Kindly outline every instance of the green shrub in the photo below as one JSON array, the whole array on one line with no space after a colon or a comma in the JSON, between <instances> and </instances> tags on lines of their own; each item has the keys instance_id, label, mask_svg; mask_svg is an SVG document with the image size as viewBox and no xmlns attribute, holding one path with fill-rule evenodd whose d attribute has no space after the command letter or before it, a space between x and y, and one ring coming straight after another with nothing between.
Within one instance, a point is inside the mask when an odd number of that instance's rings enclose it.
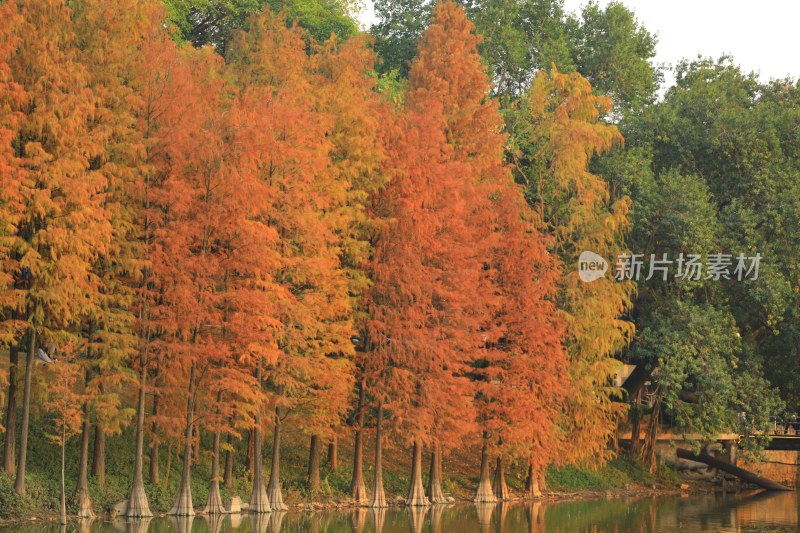
<instances>
[{"instance_id":1,"label":"green shrub","mask_svg":"<svg viewBox=\"0 0 800 533\"><path fill-rule=\"evenodd\" d=\"M0 471L0 518L7 519L21 518L24 513L24 499L15 492L13 487L14 481L5 471Z\"/></svg>"},{"instance_id":2,"label":"green shrub","mask_svg":"<svg viewBox=\"0 0 800 533\"><path fill-rule=\"evenodd\" d=\"M547 469L546 478L549 486L558 490L571 491L623 489L635 483L649 485L653 483L654 479L638 461L626 456L620 456L610 461L605 465L595 469L571 465L560 467L551 467Z\"/></svg>"},{"instance_id":3,"label":"green shrub","mask_svg":"<svg viewBox=\"0 0 800 533\"><path fill-rule=\"evenodd\" d=\"M681 483L681 479L679 473L675 469L668 465L664 463L659 463L657 467L656 475L659 481L663 483L673 485L677 485Z\"/></svg>"}]
</instances>

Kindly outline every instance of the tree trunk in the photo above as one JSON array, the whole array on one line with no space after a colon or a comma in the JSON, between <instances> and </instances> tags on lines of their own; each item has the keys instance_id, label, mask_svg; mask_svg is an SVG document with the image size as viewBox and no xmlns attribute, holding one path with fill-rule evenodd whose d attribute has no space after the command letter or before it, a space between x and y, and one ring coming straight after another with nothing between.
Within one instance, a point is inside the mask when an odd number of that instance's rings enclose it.
<instances>
[{"instance_id":1,"label":"tree trunk","mask_svg":"<svg viewBox=\"0 0 800 533\"><path fill-rule=\"evenodd\" d=\"M125 513L126 517L132 518L151 517L152 515L144 488L143 477L144 438L145 428L146 387L147 373L146 347L142 347L140 355L140 378L137 409L136 446L133 480Z\"/></svg>"},{"instance_id":2,"label":"tree trunk","mask_svg":"<svg viewBox=\"0 0 800 533\"><path fill-rule=\"evenodd\" d=\"M157 432L158 428L156 421L154 420L151 425L151 439L150 450L149 479L151 484L155 485L159 483L159 441ZM159 414L159 394L154 394L152 411L153 417L157 417Z\"/></svg>"},{"instance_id":3,"label":"tree trunk","mask_svg":"<svg viewBox=\"0 0 800 533\"><path fill-rule=\"evenodd\" d=\"M173 454L172 445L171 443L167 448L167 459L165 471L165 478L163 484L164 488L169 486L169 481L171 472L172 458Z\"/></svg>"},{"instance_id":4,"label":"tree trunk","mask_svg":"<svg viewBox=\"0 0 800 533\"><path fill-rule=\"evenodd\" d=\"M220 479L219 470L220 442L221 435L219 429L216 429L214 433L212 452L212 463L211 478L208 496L207 504L204 511L207 515L216 515L225 513L225 509L223 505L219 487L219 483ZM218 391L216 400L217 402L217 416L219 416L219 406L223 396L222 391Z\"/></svg>"},{"instance_id":5,"label":"tree trunk","mask_svg":"<svg viewBox=\"0 0 800 533\"><path fill-rule=\"evenodd\" d=\"M646 430L645 439L641 446L641 456L643 464L648 467L649 473L655 473L656 467L656 456L655 449L659 425L660 407L664 396L659 391L654 402L648 426Z\"/></svg>"},{"instance_id":6,"label":"tree trunk","mask_svg":"<svg viewBox=\"0 0 800 533\"><path fill-rule=\"evenodd\" d=\"M250 500L250 512L258 514L271 512L271 508L265 487L263 473L262 447L261 426L261 409L260 402L255 411L254 429L249 433L248 440L248 448L252 447L252 458L248 457L248 467L252 467L253 477L253 487ZM262 380L261 360L259 359L257 366L256 373L257 385L260 389Z\"/></svg>"},{"instance_id":7,"label":"tree trunk","mask_svg":"<svg viewBox=\"0 0 800 533\"><path fill-rule=\"evenodd\" d=\"M327 460L330 467L333 471L338 470L338 438L335 434L331 440L328 444L327 453Z\"/></svg>"},{"instance_id":8,"label":"tree trunk","mask_svg":"<svg viewBox=\"0 0 800 533\"><path fill-rule=\"evenodd\" d=\"M631 448L631 452L634 456L638 456L640 453L640 427L641 415L640 411L641 407L641 399L642 389L640 388L637 392L633 402L632 409Z\"/></svg>"},{"instance_id":9,"label":"tree trunk","mask_svg":"<svg viewBox=\"0 0 800 533\"><path fill-rule=\"evenodd\" d=\"M20 435L20 441L19 458L16 470L16 477L14 487L15 491L21 495L25 495L25 482L27 451L27 445L29 429L31 394L31 384L35 358L36 340L36 330L31 326L28 343L28 350L24 381L22 423Z\"/></svg>"},{"instance_id":10,"label":"tree trunk","mask_svg":"<svg viewBox=\"0 0 800 533\"><path fill-rule=\"evenodd\" d=\"M317 435L313 435L310 442L308 478L309 489L314 492L320 490L320 440Z\"/></svg>"},{"instance_id":11,"label":"tree trunk","mask_svg":"<svg viewBox=\"0 0 800 533\"><path fill-rule=\"evenodd\" d=\"M539 480L539 476L534 476L532 479L531 485L529 489L529 493L532 498L542 498L542 492L540 486Z\"/></svg>"},{"instance_id":12,"label":"tree trunk","mask_svg":"<svg viewBox=\"0 0 800 533\"><path fill-rule=\"evenodd\" d=\"M288 509L283 501L280 480L280 448L281 428L280 409L276 407L275 414L275 419L273 448L272 467L268 486L267 490L270 506L274 511L282 511Z\"/></svg>"},{"instance_id":13,"label":"tree trunk","mask_svg":"<svg viewBox=\"0 0 800 533\"><path fill-rule=\"evenodd\" d=\"M191 442L192 446L192 452L193 462L195 463L199 461L200 451L200 431L199 426L195 425L193 433Z\"/></svg>"},{"instance_id":14,"label":"tree trunk","mask_svg":"<svg viewBox=\"0 0 800 533\"><path fill-rule=\"evenodd\" d=\"M10 346L9 359L9 377L8 394L5 421L5 426L6 430L4 452L4 469L11 478L15 475L16 446L17 404L17 380L19 357L19 345L14 343Z\"/></svg>"},{"instance_id":15,"label":"tree trunk","mask_svg":"<svg viewBox=\"0 0 800 533\"><path fill-rule=\"evenodd\" d=\"M431 504L437 504L446 503L447 501L441 488L441 450L440 445L438 441L432 449L429 476L429 482L427 492L427 496Z\"/></svg>"},{"instance_id":16,"label":"tree trunk","mask_svg":"<svg viewBox=\"0 0 800 533\"><path fill-rule=\"evenodd\" d=\"M366 505L368 502L368 497L363 477L363 433L364 415L365 385L362 379L359 384L359 397L357 410L356 431L355 435L353 468L350 491L355 504L358 505Z\"/></svg>"},{"instance_id":17,"label":"tree trunk","mask_svg":"<svg viewBox=\"0 0 800 533\"><path fill-rule=\"evenodd\" d=\"M232 490L233 488L232 468L233 462L233 437L231 433L227 433L227 446L225 458L224 477L224 485L227 490Z\"/></svg>"},{"instance_id":18,"label":"tree trunk","mask_svg":"<svg viewBox=\"0 0 800 533\"><path fill-rule=\"evenodd\" d=\"M506 483L504 462L503 462L502 458L498 457L496 463L495 477L493 483L493 492L496 498L502 501L511 499L511 497L509 490Z\"/></svg>"},{"instance_id":19,"label":"tree trunk","mask_svg":"<svg viewBox=\"0 0 800 533\"><path fill-rule=\"evenodd\" d=\"M676 452L677 458L703 463L733 475L744 481L761 487L767 490L774 491L791 491L792 489L766 478L757 475L749 471L717 458L705 453L694 454L691 450L677 448Z\"/></svg>"},{"instance_id":20,"label":"tree trunk","mask_svg":"<svg viewBox=\"0 0 800 533\"><path fill-rule=\"evenodd\" d=\"M97 479L97 482L100 487L105 487L105 433L101 422L96 421L95 428L93 452L93 459L91 475Z\"/></svg>"},{"instance_id":21,"label":"tree trunk","mask_svg":"<svg viewBox=\"0 0 800 533\"><path fill-rule=\"evenodd\" d=\"M247 462L246 466L248 471L252 474L255 468L254 462L255 454L255 429L251 429L248 431L247 444Z\"/></svg>"},{"instance_id":22,"label":"tree trunk","mask_svg":"<svg viewBox=\"0 0 800 533\"><path fill-rule=\"evenodd\" d=\"M489 459L485 436L481 452L481 466L480 479L474 500L477 503L494 503L498 500L493 493L490 479L489 466Z\"/></svg>"},{"instance_id":23,"label":"tree trunk","mask_svg":"<svg viewBox=\"0 0 800 533\"><path fill-rule=\"evenodd\" d=\"M530 499L540 498L542 495L539 484L538 477L534 474L533 469L533 465L529 463L525 483L525 489Z\"/></svg>"},{"instance_id":24,"label":"tree trunk","mask_svg":"<svg viewBox=\"0 0 800 533\"><path fill-rule=\"evenodd\" d=\"M192 361L189 380L189 396L187 400L185 433L182 475L180 486L175 504L168 514L179 516L191 516L195 514L193 504L191 490L191 477L192 447L193 443L192 440L194 429L193 413L194 407L195 385L196 362Z\"/></svg>"},{"instance_id":25,"label":"tree trunk","mask_svg":"<svg viewBox=\"0 0 800 533\"><path fill-rule=\"evenodd\" d=\"M532 486L533 474L533 465L529 462L526 472L526 475L524 485L524 489L526 492L530 490Z\"/></svg>"},{"instance_id":26,"label":"tree trunk","mask_svg":"<svg viewBox=\"0 0 800 533\"><path fill-rule=\"evenodd\" d=\"M416 439L413 445L413 455L411 476L409 493L405 504L412 507L421 506L427 506L431 504L426 496L422 481L422 446Z\"/></svg>"},{"instance_id":27,"label":"tree trunk","mask_svg":"<svg viewBox=\"0 0 800 533\"><path fill-rule=\"evenodd\" d=\"M212 461L211 480L207 504L205 510L205 514L224 514L225 510L223 505L219 487L219 459L220 437L220 432L215 430L212 451Z\"/></svg>"},{"instance_id":28,"label":"tree trunk","mask_svg":"<svg viewBox=\"0 0 800 533\"><path fill-rule=\"evenodd\" d=\"M81 440L81 448L79 464L79 471L74 498L78 506L78 516L82 518L90 518L94 517L91 501L88 488L88 465L90 424L88 403L84 403L83 409L84 415Z\"/></svg>"},{"instance_id":29,"label":"tree trunk","mask_svg":"<svg viewBox=\"0 0 800 533\"><path fill-rule=\"evenodd\" d=\"M66 506L65 479L65 459L66 437L66 419L62 420L61 460L61 483L60 506L60 524L65 525L67 524Z\"/></svg>"},{"instance_id":30,"label":"tree trunk","mask_svg":"<svg viewBox=\"0 0 800 533\"><path fill-rule=\"evenodd\" d=\"M376 437L375 448L374 469L375 473L371 498L369 504L370 508L384 508L388 507L385 496L382 478L382 428L383 412L382 405L379 404L376 425Z\"/></svg>"}]
</instances>

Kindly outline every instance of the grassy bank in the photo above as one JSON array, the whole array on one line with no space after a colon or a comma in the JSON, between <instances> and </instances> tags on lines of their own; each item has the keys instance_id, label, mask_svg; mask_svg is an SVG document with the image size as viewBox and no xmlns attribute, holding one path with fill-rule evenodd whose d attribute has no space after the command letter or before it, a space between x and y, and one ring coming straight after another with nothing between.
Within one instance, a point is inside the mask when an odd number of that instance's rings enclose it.
<instances>
[{"instance_id":1,"label":"grassy bank","mask_svg":"<svg viewBox=\"0 0 800 533\"><path fill-rule=\"evenodd\" d=\"M13 480L0 471L0 519L12 520L35 516L45 516L57 513L60 487L60 453L37 426L33 424L31 432L26 496L21 498L13 490ZM308 453L308 441L300 434L287 431L282 448L281 480L285 499L290 506L310 501L330 505L347 505L352 465L352 438L344 435L340 438L339 467L334 471L323 457L321 473L321 489L313 493L308 490L306 480ZM673 471L663 470L656 476L650 475L635 461L625 457L619 457L595 470L570 466L548 469L546 477L547 490L557 492L603 491L641 487L651 488L655 484L674 486L676 479ZM89 477L90 493L97 513L101 512L114 503L126 499L130 481L134 451L134 436L129 432L107 438L105 487L99 486L96 479ZM172 507L180 480L180 445L174 443L161 445L160 469L162 477L157 485L144 482L152 510L161 514ZM470 499L478 480L479 464L479 450L466 449L445 458L443 491L457 499ZM409 483L410 455L407 450L391 447L385 451L384 484L387 496L390 500L404 497ZM204 436L199 460L192 465L192 491L195 507L203 507L207 498L211 464L209 436ZM221 489L224 502L235 494L247 502L253 481L245 466L245 442L239 442L236 446L233 489ZM74 489L78 473L79 452L77 438L68 444L66 476L68 497ZM512 492L522 493L524 483L524 469L510 468L507 481ZM368 489L372 482L372 442L369 434L365 451L364 473ZM264 444L265 467L268 475L271 444L269 439Z\"/></svg>"}]
</instances>

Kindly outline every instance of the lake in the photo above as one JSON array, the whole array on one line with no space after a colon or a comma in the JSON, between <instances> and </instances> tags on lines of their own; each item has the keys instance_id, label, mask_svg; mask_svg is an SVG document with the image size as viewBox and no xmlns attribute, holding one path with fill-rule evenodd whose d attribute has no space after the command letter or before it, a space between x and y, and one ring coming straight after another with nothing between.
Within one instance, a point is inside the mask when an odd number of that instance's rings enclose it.
<instances>
[{"instance_id":1,"label":"lake","mask_svg":"<svg viewBox=\"0 0 800 533\"><path fill-rule=\"evenodd\" d=\"M63 531L87 533L114 532L141 533L225 533L229 532L254 533L511 533L572 533L731 532L766 533L798 531L798 493L753 493L734 495L701 495L636 498L615 498L602 500L496 504L479 506L464 504L417 509L392 508L377 512L367 509L310 513L288 512L265 515L234 515L211 518L199 516L192 518L158 518L135 522L95 520L89 523L72 522L64 527L54 523L38 522L0 527L0 533L54 533Z\"/></svg>"}]
</instances>

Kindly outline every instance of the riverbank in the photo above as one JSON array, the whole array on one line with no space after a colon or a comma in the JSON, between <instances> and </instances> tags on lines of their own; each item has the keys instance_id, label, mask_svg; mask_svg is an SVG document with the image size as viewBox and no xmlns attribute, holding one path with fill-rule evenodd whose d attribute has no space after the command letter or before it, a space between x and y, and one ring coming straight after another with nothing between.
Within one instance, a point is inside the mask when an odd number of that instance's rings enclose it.
<instances>
[{"instance_id":1,"label":"riverbank","mask_svg":"<svg viewBox=\"0 0 800 533\"><path fill-rule=\"evenodd\" d=\"M458 504L429 507L374 509L367 508L246 515L242 514L187 517L164 517L135 521L99 519L70 524L67 530L72 530L79 526L82 533L108 533L112 531L135 531L139 533L168 533L176 531L206 531L220 533L246 532L317 533L368 533L444 532L475 533L493 531L508 533L595 531L679 531L683 533L703 533L709 531L746 531L754 533L786 533L798 531L797 492L773 492L730 496L712 495L641 497L622 496L613 498L521 502L493 505ZM0 533L64 533L58 522L43 522L38 520L0 526Z\"/></svg>"},{"instance_id":2,"label":"riverbank","mask_svg":"<svg viewBox=\"0 0 800 533\"><path fill-rule=\"evenodd\" d=\"M673 470L663 467L654 475L649 474L635 460L622 456L596 469L569 466L548 469L543 488L543 500L549 501L661 495L680 493L680 481ZM351 439L340 438L337 469L322 458L320 491L309 491L307 483L308 444L303 435L287 431L281 451L281 477L284 499L291 510L303 511L345 509L353 507L349 494L352 458ZM60 458L44 435L33 429L30 447L26 497L21 497L13 491L13 479L0 471L0 522L6 523L34 518L41 520L57 517L60 489ZM127 498L131 473L132 435L124 434L108 437L107 443L105 484L101 486L95 477L89 478L89 491L97 516L103 515L115 504ZM479 450L464 449L445 457L443 491L457 502L469 502L478 483ZM161 447L159 483L151 483L146 478L145 487L152 511L157 515L163 515L172 507L180 479L178 446L165 443ZM384 488L390 504L401 505L409 484L410 458L406 450L394 447L386 450L384 457ZM245 464L246 443L236 443L232 485L221 489L223 500L227 503L233 495L248 501L253 480ZM195 507L202 508L207 498L211 467L209 454L201 453L192 466L192 494ZM507 482L512 493L517 496L524 494L524 469L512 467L507 471ZM67 456L66 482L68 498L72 495L77 477L78 454L72 453ZM364 476L368 489L372 482L372 442L368 437L365 449ZM267 441L264 448L264 457L269 458L272 452ZM70 500L68 513L74 515L78 511ZM269 471L269 462L265 458L265 468ZM204 441L200 449L209 449Z\"/></svg>"},{"instance_id":3,"label":"riverbank","mask_svg":"<svg viewBox=\"0 0 800 533\"><path fill-rule=\"evenodd\" d=\"M606 500L650 498L677 495L682 494L687 495L693 493L676 487L669 487L663 486L655 488L637 486L624 489L616 489L603 491L595 490L588 490L573 492L544 492L541 497L537 497L534 501L546 504L561 502L601 501ZM355 506L351 500L335 501L296 502L287 504L288 512L301 513L324 513L353 511L364 506ZM60 519L57 511L48 513L10 519L6 518L0 519L0 527L39 523L51 523ZM390 509L397 509L405 507L404 498L395 498L387 502ZM501 503L518 504L532 501L527 498L513 496ZM473 503L469 498L453 499L452 505L467 505ZM154 518L164 518L168 516L166 512L154 512ZM68 515L69 522L76 522L81 520L78 515ZM98 517L104 520L109 518L109 513L98 513ZM198 512L197 517L204 513Z\"/></svg>"}]
</instances>

